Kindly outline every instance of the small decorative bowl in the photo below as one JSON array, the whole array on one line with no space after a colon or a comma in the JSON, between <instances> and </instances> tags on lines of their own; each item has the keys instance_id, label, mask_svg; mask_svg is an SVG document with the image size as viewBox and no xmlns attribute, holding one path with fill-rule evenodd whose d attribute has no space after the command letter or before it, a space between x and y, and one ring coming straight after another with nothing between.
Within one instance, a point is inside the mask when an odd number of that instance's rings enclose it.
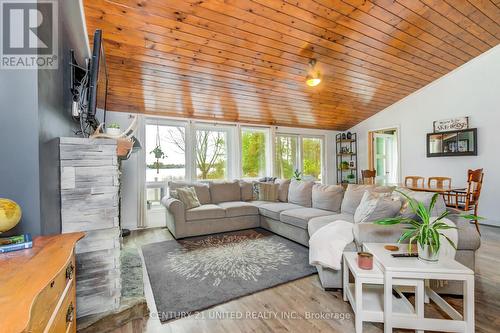
<instances>
[{"instance_id":1,"label":"small decorative bowl","mask_svg":"<svg viewBox=\"0 0 500 333\"><path fill-rule=\"evenodd\" d=\"M372 270L373 268L373 256L371 253L365 252L358 252L358 267L364 270Z\"/></svg>"}]
</instances>

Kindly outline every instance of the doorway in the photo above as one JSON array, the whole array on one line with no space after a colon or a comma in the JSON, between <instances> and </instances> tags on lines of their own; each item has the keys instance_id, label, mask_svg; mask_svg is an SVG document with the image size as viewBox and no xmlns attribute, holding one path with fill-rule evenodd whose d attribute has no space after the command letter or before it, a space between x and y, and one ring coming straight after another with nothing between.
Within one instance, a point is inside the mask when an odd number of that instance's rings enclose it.
<instances>
[{"instance_id":1,"label":"doorway","mask_svg":"<svg viewBox=\"0 0 500 333\"><path fill-rule=\"evenodd\" d=\"M378 184L399 184L399 171L400 167L399 158L399 132L398 128L388 128L386 129L374 130L369 132L369 169L377 171L375 181Z\"/></svg>"}]
</instances>

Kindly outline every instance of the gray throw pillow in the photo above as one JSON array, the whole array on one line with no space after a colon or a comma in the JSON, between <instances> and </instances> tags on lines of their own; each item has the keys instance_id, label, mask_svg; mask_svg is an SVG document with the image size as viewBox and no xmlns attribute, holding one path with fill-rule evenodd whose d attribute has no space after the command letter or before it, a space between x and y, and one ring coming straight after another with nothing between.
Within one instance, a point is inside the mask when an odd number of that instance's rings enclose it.
<instances>
[{"instance_id":1,"label":"gray throw pillow","mask_svg":"<svg viewBox=\"0 0 500 333\"><path fill-rule=\"evenodd\" d=\"M330 185L314 184L312 188L312 207L315 208L326 210L334 212L339 212L340 210L344 193L343 187L340 185Z\"/></svg>"},{"instance_id":2,"label":"gray throw pillow","mask_svg":"<svg viewBox=\"0 0 500 333\"><path fill-rule=\"evenodd\" d=\"M170 181L168 185L169 186L170 196L177 199L179 198L175 197L176 193L176 189L184 187L192 187L195 189L198 199L202 205L211 203L211 198L209 189L209 185L204 183L190 183L182 181Z\"/></svg>"},{"instance_id":3,"label":"gray throw pillow","mask_svg":"<svg viewBox=\"0 0 500 333\"><path fill-rule=\"evenodd\" d=\"M289 187L288 198L288 203L292 203L306 207L312 207L312 188L314 184L312 181L300 181L292 180Z\"/></svg>"},{"instance_id":4,"label":"gray throw pillow","mask_svg":"<svg viewBox=\"0 0 500 333\"><path fill-rule=\"evenodd\" d=\"M366 185L353 184L349 184L345 192L341 207L341 213L354 214L356 210L360 203L365 191L380 193L391 193L395 187L384 186Z\"/></svg>"},{"instance_id":5,"label":"gray throw pillow","mask_svg":"<svg viewBox=\"0 0 500 333\"><path fill-rule=\"evenodd\" d=\"M278 198L280 202L287 202L288 200L288 194L289 188L291 181L290 179L276 179L274 183L279 185L279 191Z\"/></svg>"},{"instance_id":6,"label":"gray throw pillow","mask_svg":"<svg viewBox=\"0 0 500 333\"><path fill-rule=\"evenodd\" d=\"M192 187L184 187L176 189L176 193L179 201L180 200L184 205L186 210L187 210L201 206L201 205L198 199L195 189Z\"/></svg>"},{"instance_id":7,"label":"gray throw pillow","mask_svg":"<svg viewBox=\"0 0 500 333\"><path fill-rule=\"evenodd\" d=\"M394 217L398 214L401 207L401 199L394 197L389 193L378 193L366 190L361 201L354 214L354 222L356 223L371 222L386 218L390 218Z\"/></svg>"},{"instance_id":8,"label":"gray throw pillow","mask_svg":"<svg viewBox=\"0 0 500 333\"><path fill-rule=\"evenodd\" d=\"M257 197L256 199L260 201L269 201L274 202L278 201L279 188L279 184L270 183L264 182L258 182L255 184L256 194L257 192Z\"/></svg>"}]
</instances>

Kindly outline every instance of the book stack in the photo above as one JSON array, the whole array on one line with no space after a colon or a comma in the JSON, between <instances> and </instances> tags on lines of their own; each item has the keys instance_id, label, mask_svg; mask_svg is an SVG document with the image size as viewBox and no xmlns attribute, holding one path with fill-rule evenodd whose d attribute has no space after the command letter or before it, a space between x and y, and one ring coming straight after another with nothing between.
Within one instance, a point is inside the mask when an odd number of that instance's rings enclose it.
<instances>
[{"instance_id":1,"label":"book stack","mask_svg":"<svg viewBox=\"0 0 500 333\"><path fill-rule=\"evenodd\" d=\"M32 248L33 244L32 239L30 234L24 234L22 235L15 236L4 238L0 238L0 253L5 253L20 250Z\"/></svg>"}]
</instances>

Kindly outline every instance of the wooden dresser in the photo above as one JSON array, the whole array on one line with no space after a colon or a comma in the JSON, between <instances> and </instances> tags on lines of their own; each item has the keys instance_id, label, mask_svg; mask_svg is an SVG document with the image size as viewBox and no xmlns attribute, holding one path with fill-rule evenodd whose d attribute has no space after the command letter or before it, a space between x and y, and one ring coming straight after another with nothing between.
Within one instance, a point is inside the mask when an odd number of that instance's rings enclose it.
<instances>
[{"instance_id":1,"label":"wooden dresser","mask_svg":"<svg viewBox=\"0 0 500 333\"><path fill-rule=\"evenodd\" d=\"M4 254L0 254L0 329L1 333L20 332L53 332L57 333L76 332L75 269L75 263L74 248L77 241L85 236L83 232L39 237L34 239L33 248Z\"/></svg>"}]
</instances>

